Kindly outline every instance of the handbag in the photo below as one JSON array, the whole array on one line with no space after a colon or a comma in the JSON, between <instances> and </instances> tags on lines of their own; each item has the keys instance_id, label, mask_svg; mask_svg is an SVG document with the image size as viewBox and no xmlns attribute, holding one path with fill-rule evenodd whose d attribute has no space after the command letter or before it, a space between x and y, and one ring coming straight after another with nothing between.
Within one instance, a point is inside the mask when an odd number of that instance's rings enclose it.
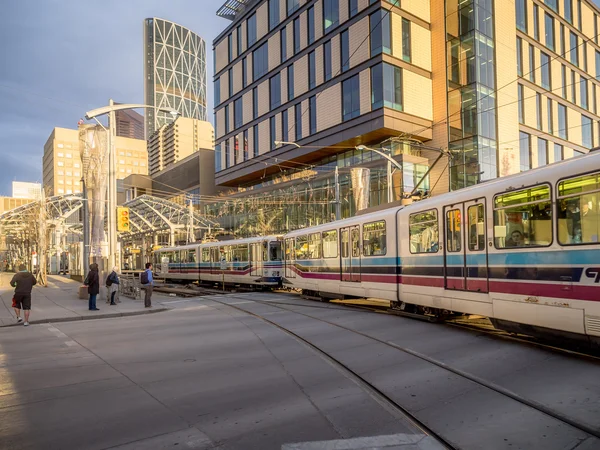
<instances>
[{"instance_id":1,"label":"handbag","mask_svg":"<svg viewBox=\"0 0 600 450\"><path fill-rule=\"evenodd\" d=\"M17 306L16 298L14 296L12 299L12 307L14 308L18 307Z\"/></svg>"}]
</instances>

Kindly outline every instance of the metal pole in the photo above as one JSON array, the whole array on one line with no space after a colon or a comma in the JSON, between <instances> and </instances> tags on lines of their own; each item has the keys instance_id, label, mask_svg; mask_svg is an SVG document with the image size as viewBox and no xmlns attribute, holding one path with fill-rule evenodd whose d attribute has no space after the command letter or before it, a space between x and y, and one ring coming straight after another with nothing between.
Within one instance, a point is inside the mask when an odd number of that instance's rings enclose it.
<instances>
[{"instance_id":1,"label":"metal pole","mask_svg":"<svg viewBox=\"0 0 600 450\"><path fill-rule=\"evenodd\" d=\"M83 280L87 275L89 266L90 254L90 234L89 213L89 209L86 184L83 178L81 180L82 184L83 198L83 253L82 257L83 265Z\"/></svg>"},{"instance_id":2,"label":"metal pole","mask_svg":"<svg viewBox=\"0 0 600 450\"><path fill-rule=\"evenodd\" d=\"M418 182L410 194L411 196L415 194L415 193L426 178L439 161L445 154L446 153L440 153L440 154L436 159L432 165L431 165L423 176Z\"/></svg>"},{"instance_id":3,"label":"metal pole","mask_svg":"<svg viewBox=\"0 0 600 450\"><path fill-rule=\"evenodd\" d=\"M339 171L337 165L335 168L335 175L334 179L335 189L335 212L336 220L341 220L341 209L340 194Z\"/></svg>"},{"instance_id":4,"label":"metal pole","mask_svg":"<svg viewBox=\"0 0 600 450\"><path fill-rule=\"evenodd\" d=\"M116 213L116 158L114 146L115 116L115 112L111 109L109 113L108 142L109 159L108 188L108 241L109 246L108 265L111 270L117 263L117 246ZM109 103L110 108L114 105L114 101L110 98Z\"/></svg>"},{"instance_id":5,"label":"metal pole","mask_svg":"<svg viewBox=\"0 0 600 450\"><path fill-rule=\"evenodd\" d=\"M389 203L393 202L393 196L392 175L392 165L390 161L388 161L387 164L387 202Z\"/></svg>"}]
</instances>

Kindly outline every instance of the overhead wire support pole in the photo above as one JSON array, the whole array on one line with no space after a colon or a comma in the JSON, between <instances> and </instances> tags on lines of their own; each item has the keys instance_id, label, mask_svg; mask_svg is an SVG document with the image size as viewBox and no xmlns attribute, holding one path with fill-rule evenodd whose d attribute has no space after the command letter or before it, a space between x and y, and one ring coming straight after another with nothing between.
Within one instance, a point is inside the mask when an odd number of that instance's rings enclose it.
<instances>
[{"instance_id":1,"label":"overhead wire support pole","mask_svg":"<svg viewBox=\"0 0 600 450\"><path fill-rule=\"evenodd\" d=\"M336 164L335 171L334 183L335 185L335 214L336 220L341 220L341 209L340 194L339 171L337 166Z\"/></svg>"}]
</instances>

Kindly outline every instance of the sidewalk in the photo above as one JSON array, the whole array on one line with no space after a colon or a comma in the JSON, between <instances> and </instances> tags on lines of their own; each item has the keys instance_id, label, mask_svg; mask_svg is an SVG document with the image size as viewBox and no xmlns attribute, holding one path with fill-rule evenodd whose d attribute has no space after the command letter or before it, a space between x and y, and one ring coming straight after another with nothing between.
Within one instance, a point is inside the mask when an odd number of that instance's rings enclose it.
<instances>
[{"instance_id":1,"label":"sidewalk","mask_svg":"<svg viewBox=\"0 0 600 450\"><path fill-rule=\"evenodd\" d=\"M63 276L48 275L48 287L35 286L32 295L32 309L30 323L41 323L69 321L146 314L167 310L160 302L171 297L158 294L153 295L153 308L148 309L144 308L143 300L134 300L125 296L120 297L121 302L114 306L107 304L106 299L105 288L101 290L97 300L97 305L100 311L88 311L88 299L78 299L78 290L80 283ZM0 327L14 325L16 324L16 318L12 305L13 289L9 284L14 274L10 273L0 273Z\"/></svg>"}]
</instances>

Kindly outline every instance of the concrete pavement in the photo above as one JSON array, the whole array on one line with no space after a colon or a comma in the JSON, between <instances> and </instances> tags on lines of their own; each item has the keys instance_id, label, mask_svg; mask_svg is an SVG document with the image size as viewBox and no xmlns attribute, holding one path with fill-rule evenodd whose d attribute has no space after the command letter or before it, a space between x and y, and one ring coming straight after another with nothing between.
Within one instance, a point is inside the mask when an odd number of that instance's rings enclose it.
<instances>
[{"instance_id":1,"label":"concrete pavement","mask_svg":"<svg viewBox=\"0 0 600 450\"><path fill-rule=\"evenodd\" d=\"M111 306L105 303L106 298L104 293L98 296L97 305L100 311L88 311L88 300L78 299L78 289L81 284L64 276L48 276L48 287L35 286L32 295L32 309L30 323L38 323L114 317L130 315L146 314L154 312L165 311L165 307L160 305L161 300L166 300L171 297L156 293L152 294L154 307L150 309L144 309L143 300L135 300L121 296L121 302L115 306ZM16 318L12 305L13 289L9 284L14 273L0 273L0 327L16 325Z\"/></svg>"}]
</instances>

